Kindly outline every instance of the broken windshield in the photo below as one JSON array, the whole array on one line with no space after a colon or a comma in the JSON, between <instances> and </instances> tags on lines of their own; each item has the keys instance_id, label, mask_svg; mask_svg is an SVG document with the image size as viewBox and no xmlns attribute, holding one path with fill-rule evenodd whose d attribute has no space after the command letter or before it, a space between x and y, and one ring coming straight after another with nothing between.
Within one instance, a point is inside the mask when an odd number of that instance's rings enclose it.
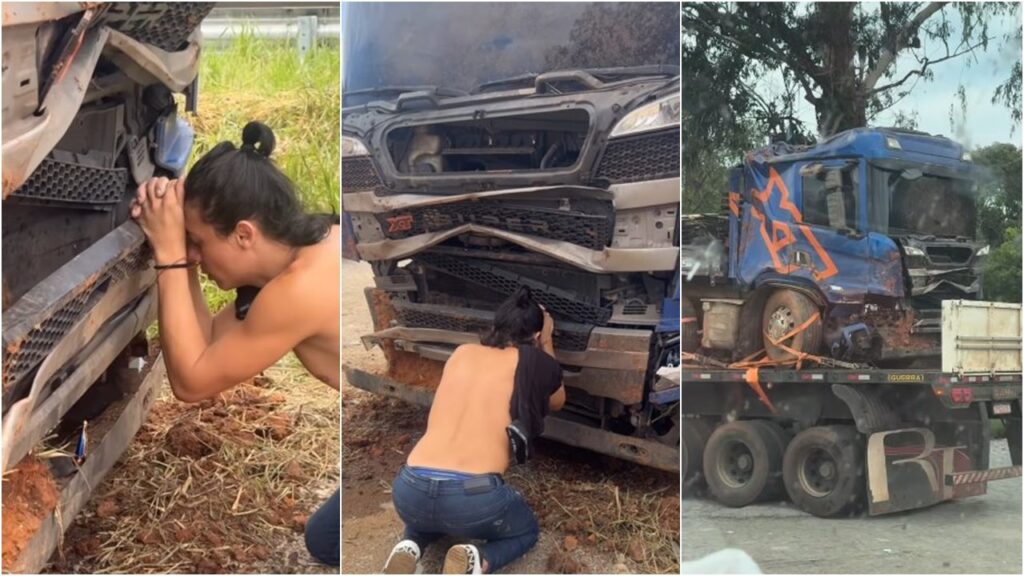
<instances>
[{"instance_id":1,"label":"broken windshield","mask_svg":"<svg viewBox=\"0 0 1024 576\"><path fill-rule=\"evenodd\" d=\"M973 180L945 177L923 172L919 169L894 170L872 167L871 187L869 193L869 228L874 231L890 234L908 234L947 237L974 238L976 229L976 203Z\"/></svg>"},{"instance_id":2,"label":"broken windshield","mask_svg":"<svg viewBox=\"0 0 1024 576\"><path fill-rule=\"evenodd\" d=\"M393 3L345 3L342 14L344 57L343 93L384 87L430 85L469 92L484 84L568 68L611 68L660 65L679 66L678 28L664 25L664 21L676 22L679 12L656 6L607 3L511 3L505 4Z\"/></svg>"}]
</instances>

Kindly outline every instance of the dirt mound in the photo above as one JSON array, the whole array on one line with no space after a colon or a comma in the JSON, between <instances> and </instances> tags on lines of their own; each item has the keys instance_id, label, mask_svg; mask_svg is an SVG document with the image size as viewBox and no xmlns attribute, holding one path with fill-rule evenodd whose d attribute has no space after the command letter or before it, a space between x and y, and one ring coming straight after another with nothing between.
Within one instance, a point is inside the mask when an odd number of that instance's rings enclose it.
<instances>
[{"instance_id":1,"label":"dirt mound","mask_svg":"<svg viewBox=\"0 0 1024 576\"><path fill-rule=\"evenodd\" d=\"M47 464L33 457L27 457L13 470L3 477L2 520L2 564L4 572L9 571L47 516L54 511L59 502L59 491Z\"/></svg>"},{"instance_id":2,"label":"dirt mound","mask_svg":"<svg viewBox=\"0 0 1024 576\"><path fill-rule=\"evenodd\" d=\"M214 398L193 405L169 399L156 402L129 451L66 534L64 558L56 558L49 571L65 573L112 572L170 572L203 573L320 571L305 554L288 567L270 548L286 534L289 541L302 531L309 513L327 496L320 487L337 485L330 475L336 469L337 439L337 403L303 402L297 409L287 403L297 397L293 390L286 396L274 390L281 385L261 379L236 386ZM272 568L253 568L272 561ZM322 395L322 383L312 390Z\"/></svg>"},{"instance_id":3,"label":"dirt mound","mask_svg":"<svg viewBox=\"0 0 1024 576\"><path fill-rule=\"evenodd\" d=\"M443 371L444 363L439 361L424 358L418 355L395 348L392 342L385 340L381 342L381 348L387 360L387 370L386 375L391 379L414 386L436 389L440 383ZM376 320L374 329L379 331L391 327L396 316L387 293L381 290L374 290L372 300L373 309Z\"/></svg>"}]
</instances>

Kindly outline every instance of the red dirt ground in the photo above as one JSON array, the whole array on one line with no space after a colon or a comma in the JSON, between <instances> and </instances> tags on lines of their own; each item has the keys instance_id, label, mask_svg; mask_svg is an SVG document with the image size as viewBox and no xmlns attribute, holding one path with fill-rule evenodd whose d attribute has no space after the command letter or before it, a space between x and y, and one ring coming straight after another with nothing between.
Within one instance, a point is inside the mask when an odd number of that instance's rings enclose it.
<instances>
[{"instance_id":1,"label":"red dirt ground","mask_svg":"<svg viewBox=\"0 0 1024 576\"><path fill-rule=\"evenodd\" d=\"M10 473L3 477L2 519L2 565L4 571L9 571L45 518L54 511L59 501L59 491L46 463L34 457L27 457Z\"/></svg>"}]
</instances>

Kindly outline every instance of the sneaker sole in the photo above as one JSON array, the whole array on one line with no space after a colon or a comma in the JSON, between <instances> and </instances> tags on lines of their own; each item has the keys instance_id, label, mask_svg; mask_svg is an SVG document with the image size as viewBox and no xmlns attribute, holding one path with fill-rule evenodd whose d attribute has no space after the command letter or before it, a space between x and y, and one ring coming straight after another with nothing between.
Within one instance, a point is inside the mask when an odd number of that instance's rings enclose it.
<instances>
[{"instance_id":1,"label":"sneaker sole","mask_svg":"<svg viewBox=\"0 0 1024 576\"><path fill-rule=\"evenodd\" d=\"M468 553L465 548L458 546L450 549L446 554L442 574L468 574L470 568L469 563L470 561Z\"/></svg>"},{"instance_id":2,"label":"sneaker sole","mask_svg":"<svg viewBox=\"0 0 1024 576\"><path fill-rule=\"evenodd\" d=\"M417 559L411 554L403 552L397 552L389 559L382 573L389 574L415 574Z\"/></svg>"}]
</instances>

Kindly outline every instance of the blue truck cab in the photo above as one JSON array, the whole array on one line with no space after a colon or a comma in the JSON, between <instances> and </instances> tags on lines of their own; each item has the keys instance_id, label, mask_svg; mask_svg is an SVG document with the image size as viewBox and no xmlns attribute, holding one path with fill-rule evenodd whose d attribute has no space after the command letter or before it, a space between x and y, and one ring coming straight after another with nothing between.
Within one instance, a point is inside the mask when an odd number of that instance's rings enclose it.
<instances>
[{"instance_id":1,"label":"blue truck cab","mask_svg":"<svg viewBox=\"0 0 1024 576\"><path fill-rule=\"evenodd\" d=\"M938 358L941 302L946 299L981 299L980 269L988 248L975 241L977 185L980 172L962 146L944 137L897 129L861 128L843 132L812 146L799 147L781 143L750 152L731 172L723 214L684 216L683 233L683 317L698 318L702 330L683 337L684 347L734 351L734 356L745 356L763 346L776 361L805 352L844 360L889 363L925 363Z\"/></svg>"}]
</instances>

